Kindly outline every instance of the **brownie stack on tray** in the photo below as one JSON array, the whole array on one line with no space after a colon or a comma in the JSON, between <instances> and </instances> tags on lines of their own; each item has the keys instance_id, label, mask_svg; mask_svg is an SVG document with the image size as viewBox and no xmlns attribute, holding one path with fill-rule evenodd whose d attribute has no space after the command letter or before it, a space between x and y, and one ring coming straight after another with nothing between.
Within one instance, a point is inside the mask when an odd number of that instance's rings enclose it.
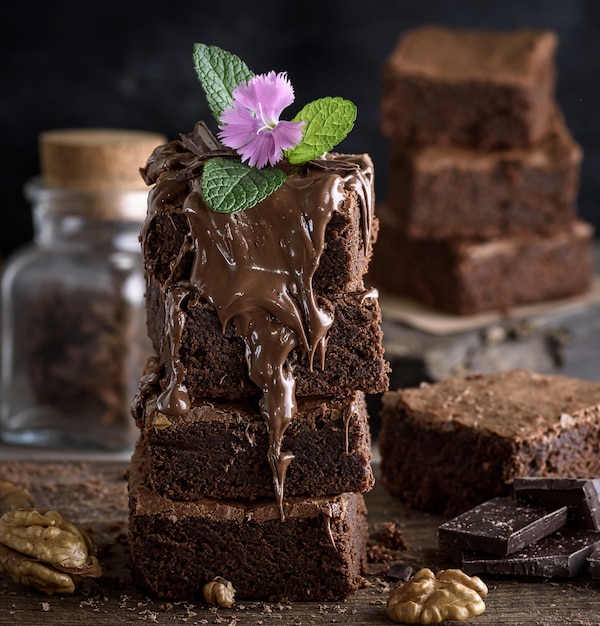
<instances>
[{"instance_id":1,"label":"brownie stack on tray","mask_svg":"<svg viewBox=\"0 0 600 626\"><path fill-rule=\"evenodd\" d=\"M521 30L506 32L452 30L438 27L422 27L406 33L385 63L382 76L381 131L391 141L390 180L385 207L378 211L382 223L371 272L374 283L386 293L411 297L440 311L465 315L576 295L588 289L591 272L591 226L577 218L576 206L581 150L569 133L560 110L553 97L556 72L554 57L557 40L549 31Z\"/></svg>"},{"instance_id":2,"label":"brownie stack on tray","mask_svg":"<svg viewBox=\"0 0 600 626\"><path fill-rule=\"evenodd\" d=\"M154 151L143 174L152 188L142 242L146 270L148 330L158 356L149 363L132 410L141 433L130 469L130 549L133 580L149 594L175 600L201 598L203 585L218 576L231 581L239 599L276 600L338 600L358 589L366 546L366 512L362 494L372 488L370 435L364 394L384 391L388 382L381 341L380 312L375 292L366 290L363 281L378 228L373 212L372 161L365 155L329 154L289 172L285 184L255 207L237 213L219 214L206 207L199 191L202 161L219 153L218 144L202 123L193 132Z\"/></svg>"}]
</instances>

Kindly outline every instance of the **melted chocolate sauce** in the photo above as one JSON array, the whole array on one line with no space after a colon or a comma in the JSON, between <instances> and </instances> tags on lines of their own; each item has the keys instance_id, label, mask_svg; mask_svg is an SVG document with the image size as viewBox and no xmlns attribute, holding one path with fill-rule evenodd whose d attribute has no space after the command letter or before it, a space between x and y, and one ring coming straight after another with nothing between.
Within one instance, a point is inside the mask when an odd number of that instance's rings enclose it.
<instances>
[{"instance_id":1,"label":"melted chocolate sauce","mask_svg":"<svg viewBox=\"0 0 600 626\"><path fill-rule=\"evenodd\" d=\"M333 213L344 200L348 191L357 193L362 207L363 246L367 249L371 235L372 196L371 173L363 156L331 155L290 174L285 184L255 207L237 213L225 214L212 211L204 204L197 175L198 164L221 150L217 141L206 136L206 127L197 127L190 137L162 148L162 154L151 157L151 167L145 170L148 182L159 181L150 194L148 217L142 233L144 247L149 224L164 203L180 199L189 224L189 245L195 258L188 281L169 286L165 296L165 336L171 356L169 384L159 398L159 409L166 414L183 414L191 405L184 382L185 373L178 357L185 317L182 305L191 288L215 308L223 329L232 320L237 334L244 340L249 377L261 389L260 409L269 434L268 460L272 470L276 497L283 517L285 474L294 454L282 449L284 434L296 411L295 380L287 356L297 347L313 367L315 358L322 368L324 363L327 333L333 322L332 309L318 303L312 288L312 280L325 246L325 231Z\"/></svg>"}]
</instances>

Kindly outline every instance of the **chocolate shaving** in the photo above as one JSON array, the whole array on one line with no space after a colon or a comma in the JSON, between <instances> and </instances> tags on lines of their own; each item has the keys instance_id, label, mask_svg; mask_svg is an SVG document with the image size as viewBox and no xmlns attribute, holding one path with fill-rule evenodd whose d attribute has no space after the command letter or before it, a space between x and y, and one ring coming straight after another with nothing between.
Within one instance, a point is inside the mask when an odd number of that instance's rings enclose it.
<instances>
[{"instance_id":1,"label":"chocolate shaving","mask_svg":"<svg viewBox=\"0 0 600 626\"><path fill-rule=\"evenodd\" d=\"M204 122L196 122L193 132L186 134L180 134L180 140L176 140L155 148L145 167L140 169L140 173L146 184L151 185L155 183L163 176L168 176L180 181L193 179L199 175L204 164L207 159L219 156L228 157L234 157L238 154L233 150L222 145L214 136Z\"/></svg>"},{"instance_id":2,"label":"chocolate shaving","mask_svg":"<svg viewBox=\"0 0 600 626\"><path fill-rule=\"evenodd\" d=\"M307 166L326 171L341 173L359 171L360 167L358 163L348 161L324 159L315 159L308 161Z\"/></svg>"}]
</instances>

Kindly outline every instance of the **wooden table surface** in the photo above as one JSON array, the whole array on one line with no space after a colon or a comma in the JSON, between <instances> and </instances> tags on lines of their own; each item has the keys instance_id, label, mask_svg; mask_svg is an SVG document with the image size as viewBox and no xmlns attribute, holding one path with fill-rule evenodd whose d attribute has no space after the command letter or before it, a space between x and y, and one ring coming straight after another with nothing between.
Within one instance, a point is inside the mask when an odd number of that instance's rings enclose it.
<instances>
[{"instance_id":1,"label":"wooden table surface","mask_svg":"<svg viewBox=\"0 0 600 626\"><path fill-rule=\"evenodd\" d=\"M168 603L147 598L132 586L126 564L127 504L125 476L127 462L123 460L105 460L25 462L0 456L0 478L29 488L38 507L58 509L68 519L88 529L99 547L99 555L104 572L103 578L84 583L73 595L50 596L18 586L5 577L0 576L0 623L23 626L92 624L116 626L144 622L159 624L221 624L231 626L305 625L338 624L387 625L393 623L385 616L385 606L392 584L383 574L386 564L370 562L364 587L353 596L342 602L275 604L239 601L230 609L211 609L201 603ZM468 621L474 626L542 626L561 625L598 626L600 622L600 582L584 578L572 580L549 580L482 576L489 588L485 613ZM449 565L437 548L437 527L443 518L410 510L393 500L378 485L366 496L371 532L376 532L385 522L396 521L410 547L400 552L398 560L410 565L414 571L423 566L437 569Z\"/></svg>"}]
</instances>

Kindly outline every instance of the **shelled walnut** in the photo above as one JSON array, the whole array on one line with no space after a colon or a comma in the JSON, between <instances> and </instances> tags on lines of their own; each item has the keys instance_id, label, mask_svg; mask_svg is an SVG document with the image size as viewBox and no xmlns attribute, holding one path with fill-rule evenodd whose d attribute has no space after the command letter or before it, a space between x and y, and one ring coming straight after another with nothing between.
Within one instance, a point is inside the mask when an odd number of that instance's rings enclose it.
<instances>
[{"instance_id":1,"label":"shelled walnut","mask_svg":"<svg viewBox=\"0 0 600 626\"><path fill-rule=\"evenodd\" d=\"M436 576L430 569L422 568L409 581L392 590L386 609L387 614L393 621L411 624L436 624L446 620L462 621L474 616L479 615L485 611L485 604L482 598L488 591L486 585L477 577L470 577L459 569L440 570Z\"/></svg>"},{"instance_id":2,"label":"shelled walnut","mask_svg":"<svg viewBox=\"0 0 600 626\"><path fill-rule=\"evenodd\" d=\"M231 607L234 603L235 590L230 582L221 577L217 577L212 581L206 584L203 589L204 597L207 603L214 606L215 605L226 608Z\"/></svg>"},{"instance_id":3,"label":"shelled walnut","mask_svg":"<svg viewBox=\"0 0 600 626\"><path fill-rule=\"evenodd\" d=\"M15 487L9 483L0 483L0 509L5 511L0 518L0 572L7 572L17 583L33 587L50 595L54 593L72 593L75 589L76 584L82 577L99 577L102 572L95 554L96 550L91 538L84 530L65 520L56 510L35 509L28 493Z\"/></svg>"}]
</instances>

